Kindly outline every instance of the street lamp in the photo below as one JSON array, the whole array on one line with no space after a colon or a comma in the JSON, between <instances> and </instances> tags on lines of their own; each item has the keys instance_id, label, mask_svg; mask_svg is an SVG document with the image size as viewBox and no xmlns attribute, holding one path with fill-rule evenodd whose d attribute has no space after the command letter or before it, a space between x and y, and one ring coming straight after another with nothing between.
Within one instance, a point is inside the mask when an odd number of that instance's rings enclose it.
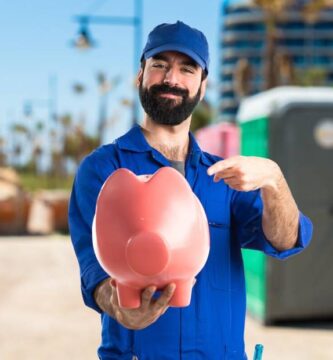
<instances>
[{"instance_id":1,"label":"street lamp","mask_svg":"<svg viewBox=\"0 0 333 360\"><path fill-rule=\"evenodd\" d=\"M88 49L94 46L94 43L88 30L88 25L92 24L101 25L119 25L132 26L134 30L133 49L133 70L135 75L140 58L142 35L142 16L143 12L142 7L142 0L134 0L134 16L130 17L116 16L95 16L85 15L75 16L73 20L80 24L80 29L78 33L78 38L73 43L76 48L81 49ZM133 111L133 115L132 124L133 126L138 123L139 113L139 109L136 91L134 92Z\"/></svg>"},{"instance_id":2,"label":"street lamp","mask_svg":"<svg viewBox=\"0 0 333 360\"><path fill-rule=\"evenodd\" d=\"M73 46L78 49L83 50L89 49L95 46L95 41L92 39L88 29L88 24L87 22L82 20L80 26L80 30L79 30L77 39L73 42Z\"/></svg>"}]
</instances>

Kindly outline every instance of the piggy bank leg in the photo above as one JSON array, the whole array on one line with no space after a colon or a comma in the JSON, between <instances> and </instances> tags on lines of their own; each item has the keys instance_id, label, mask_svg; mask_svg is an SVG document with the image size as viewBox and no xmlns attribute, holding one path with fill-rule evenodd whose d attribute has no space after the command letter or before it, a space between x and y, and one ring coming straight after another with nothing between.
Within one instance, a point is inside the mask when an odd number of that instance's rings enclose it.
<instances>
[{"instance_id":1,"label":"piggy bank leg","mask_svg":"<svg viewBox=\"0 0 333 360\"><path fill-rule=\"evenodd\" d=\"M136 308L140 307L141 303L141 293L140 289L133 288L120 283L117 283L117 291L119 303L120 308Z\"/></svg>"},{"instance_id":2,"label":"piggy bank leg","mask_svg":"<svg viewBox=\"0 0 333 360\"><path fill-rule=\"evenodd\" d=\"M176 287L174 294L170 301L170 306L175 307L184 307L189 305L191 300L191 296L193 284L194 282L194 278L188 279L190 280L175 281Z\"/></svg>"}]
</instances>

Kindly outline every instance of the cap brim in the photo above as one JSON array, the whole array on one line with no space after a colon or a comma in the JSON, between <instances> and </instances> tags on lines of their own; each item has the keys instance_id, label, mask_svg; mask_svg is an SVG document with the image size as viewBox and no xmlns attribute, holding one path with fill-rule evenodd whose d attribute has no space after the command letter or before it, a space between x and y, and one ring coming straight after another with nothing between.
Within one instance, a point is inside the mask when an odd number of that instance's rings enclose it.
<instances>
[{"instance_id":1,"label":"cap brim","mask_svg":"<svg viewBox=\"0 0 333 360\"><path fill-rule=\"evenodd\" d=\"M159 53L166 51L176 51L184 54L190 57L204 70L208 73L208 69L205 63L199 55L188 48L184 46L182 46L178 44L165 44L163 45L147 51L142 56L146 59L150 58Z\"/></svg>"}]
</instances>

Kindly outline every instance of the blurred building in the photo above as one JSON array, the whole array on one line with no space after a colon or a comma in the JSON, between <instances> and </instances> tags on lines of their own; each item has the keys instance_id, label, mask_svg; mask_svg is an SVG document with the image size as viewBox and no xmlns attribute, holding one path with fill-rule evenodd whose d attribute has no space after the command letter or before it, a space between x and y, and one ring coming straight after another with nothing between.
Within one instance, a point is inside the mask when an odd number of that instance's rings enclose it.
<instances>
[{"instance_id":1,"label":"blurred building","mask_svg":"<svg viewBox=\"0 0 333 360\"><path fill-rule=\"evenodd\" d=\"M223 0L221 11L220 49L221 53L220 80L220 100L219 109L220 119L226 121L234 121L240 100L244 97L268 89L264 74L268 56L266 21L263 11L253 5L251 0ZM274 33L274 74L276 78L276 85L318 85L333 85L333 7L320 12L313 18L305 18L302 9L306 1L299 0L297 5L280 14L279 18L276 18L276 29Z\"/></svg>"}]
</instances>

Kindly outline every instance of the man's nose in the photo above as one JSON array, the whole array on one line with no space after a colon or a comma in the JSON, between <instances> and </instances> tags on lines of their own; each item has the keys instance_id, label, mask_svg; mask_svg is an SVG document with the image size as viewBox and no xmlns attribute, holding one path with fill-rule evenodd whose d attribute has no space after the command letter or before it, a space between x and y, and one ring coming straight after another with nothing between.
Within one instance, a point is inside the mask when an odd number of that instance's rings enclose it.
<instances>
[{"instance_id":1,"label":"man's nose","mask_svg":"<svg viewBox=\"0 0 333 360\"><path fill-rule=\"evenodd\" d=\"M178 85L178 78L176 69L170 67L166 73L164 79L164 84L171 85L169 86L174 86Z\"/></svg>"}]
</instances>

